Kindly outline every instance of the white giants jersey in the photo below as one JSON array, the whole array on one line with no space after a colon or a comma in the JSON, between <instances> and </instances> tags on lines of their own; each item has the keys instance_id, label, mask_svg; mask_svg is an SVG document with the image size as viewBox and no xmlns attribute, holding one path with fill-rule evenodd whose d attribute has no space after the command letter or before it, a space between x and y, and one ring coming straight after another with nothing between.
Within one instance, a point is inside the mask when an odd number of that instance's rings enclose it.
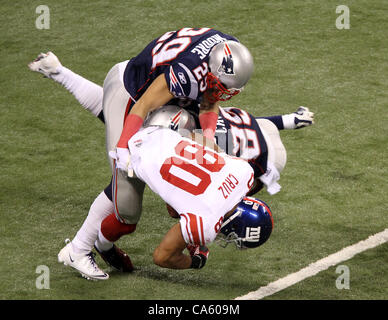
<instances>
[{"instance_id":1,"label":"white giants jersey","mask_svg":"<svg viewBox=\"0 0 388 320\"><path fill-rule=\"evenodd\" d=\"M220 229L225 214L235 207L239 203L249 190L253 182L253 171L250 165L244 160L229 156L224 153L218 153L209 148L199 144L188 138L183 137L178 133L170 129L158 127L148 127L137 132L129 141L129 147L133 169L137 177L143 181L167 203L177 211L180 215L181 230L184 238L187 243L202 245L213 241Z\"/></svg>"}]
</instances>

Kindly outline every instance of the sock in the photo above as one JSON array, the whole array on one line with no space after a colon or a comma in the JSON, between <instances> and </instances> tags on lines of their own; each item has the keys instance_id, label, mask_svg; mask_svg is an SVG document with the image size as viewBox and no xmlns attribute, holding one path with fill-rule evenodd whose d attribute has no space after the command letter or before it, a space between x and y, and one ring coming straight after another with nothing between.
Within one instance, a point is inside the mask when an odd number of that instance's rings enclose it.
<instances>
[{"instance_id":1,"label":"sock","mask_svg":"<svg viewBox=\"0 0 388 320\"><path fill-rule=\"evenodd\" d=\"M103 88L102 87L75 73L69 69L63 66L58 68L58 73L51 76L51 78L62 85L70 92L85 109L89 111L97 117L102 111Z\"/></svg>"},{"instance_id":2,"label":"sock","mask_svg":"<svg viewBox=\"0 0 388 320\"><path fill-rule=\"evenodd\" d=\"M119 221L116 217L114 213L112 213L105 218L101 223L98 234L97 240L95 244L99 251L107 251L112 247L114 242L121 238L121 236L132 233L136 230L136 224L126 224Z\"/></svg>"},{"instance_id":3,"label":"sock","mask_svg":"<svg viewBox=\"0 0 388 320\"><path fill-rule=\"evenodd\" d=\"M105 252L109 250L113 247L114 243L115 242L110 241L104 237L104 236L101 231L102 230L99 230L97 239L95 243L95 246L99 252Z\"/></svg>"},{"instance_id":4,"label":"sock","mask_svg":"<svg viewBox=\"0 0 388 320\"><path fill-rule=\"evenodd\" d=\"M103 190L97 197L92 204L89 211L88 215L83 224L72 241L72 245L75 253L80 254L82 253L87 254L92 250L95 242L98 236L99 227L104 218L108 216L114 209L113 203L107 197Z\"/></svg>"}]
</instances>

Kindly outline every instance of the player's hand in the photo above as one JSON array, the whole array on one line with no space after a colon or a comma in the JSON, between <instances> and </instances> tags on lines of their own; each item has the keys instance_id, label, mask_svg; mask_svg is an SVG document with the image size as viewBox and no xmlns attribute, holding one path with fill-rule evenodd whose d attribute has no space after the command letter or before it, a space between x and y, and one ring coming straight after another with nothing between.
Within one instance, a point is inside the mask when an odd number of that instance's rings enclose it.
<instances>
[{"instance_id":1,"label":"player's hand","mask_svg":"<svg viewBox=\"0 0 388 320\"><path fill-rule=\"evenodd\" d=\"M129 151L129 149L125 148L116 148L116 150L115 151L111 151L110 150L109 155L111 158L116 160L116 166L119 170L123 171L128 174L129 177L133 177L133 170L131 166L131 159Z\"/></svg>"},{"instance_id":2,"label":"player's hand","mask_svg":"<svg viewBox=\"0 0 388 320\"><path fill-rule=\"evenodd\" d=\"M197 269L203 268L205 265L209 255L209 250L206 246L202 245L195 245L187 244L186 248L187 248L193 260L192 266L190 267Z\"/></svg>"},{"instance_id":3,"label":"player's hand","mask_svg":"<svg viewBox=\"0 0 388 320\"><path fill-rule=\"evenodd\" d=\"M295 129L300 129L300 128L309 126L313 124L314 124L314 113L310 111L307 107L300 106L297 110L297 111L293 113L295 117L294 121L295 125Z\"/></svg>"}]
</instances>

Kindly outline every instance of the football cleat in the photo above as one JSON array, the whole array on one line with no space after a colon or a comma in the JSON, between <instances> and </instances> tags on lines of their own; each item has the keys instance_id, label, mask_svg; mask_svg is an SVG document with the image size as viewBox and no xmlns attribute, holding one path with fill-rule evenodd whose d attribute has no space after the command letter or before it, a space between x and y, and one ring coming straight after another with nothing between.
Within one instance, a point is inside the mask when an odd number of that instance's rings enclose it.
<instances>
[{"instance_id":1,"label":"football cleat","mask_svg":"<svg viewBox=\"0 0 388 320\"><path fill-rule=\"evenodd\" d=\"M88 254L76 254L73 249L70 240L66 239L65 241L66 245L58 254L58 262L62 263L66 266L70 266L80 272L83 277L89 280L107 280L110 276L99 268L95 261L95 254L91 252Z\"/></svg>"},{"instance_id":2,"label":"football cleat","mask_svg":"<svg viewBox=\"0 0 388 320\"><path fill-rule=\"evenodd\" d=\"M40 53L36 59L27 65L31 71L33 71L41 73L46 77L51 78L53 74L58 74L58 68L62 66L62 65L59 60L55 54L51 52L46 52L48 53Z\"/></svg>"},{"instance_id":3,"label":"football cleat","mask_svg":"<svg viewBox=\"0 0 388 320\"><path fill-rule=\"evenodd\" d=\"M115 245L113 245L113 246L110 250L106 251L99 251L95 245L96 250L105 262L110 266L119 271L124 272L132 272L134 269L133 265L128 255L122 250Z\"/></svg>"}]
</instances>

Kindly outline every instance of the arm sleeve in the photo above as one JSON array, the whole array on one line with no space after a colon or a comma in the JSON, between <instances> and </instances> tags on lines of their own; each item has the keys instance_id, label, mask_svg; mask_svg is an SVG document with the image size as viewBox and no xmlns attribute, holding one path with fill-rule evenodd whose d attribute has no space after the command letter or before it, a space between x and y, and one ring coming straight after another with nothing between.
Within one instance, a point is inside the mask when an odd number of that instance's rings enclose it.
<instances>
[{"instance_id":1,"label":"arm sleeve","mask_svg":"<svg viewBox=\"0 0 388 320\"><path fill-rule=\"evenodd\" d=\"M202 217L202 216L190 213L180 214L180 225L182 234L184 239L186 243L194 245L205 245L209 243L213 242L217 234L214 229L214 224L211 218L210 220L209 217Z\"/></svg>"},{"instance_id":2,"label":"arm sleeve","mask_svg":"<svg viewBox=\"0 0 388 320\"><path fill-rule=\"evenodd\" d=\"M182 63L176 63L167 68L164 73L167 84L171 93L176 97L187 97L191 99L196 100L198 97L199 90L198 89L198 82L188 67L187 67Z\"/></svg>"}]
</instances>

